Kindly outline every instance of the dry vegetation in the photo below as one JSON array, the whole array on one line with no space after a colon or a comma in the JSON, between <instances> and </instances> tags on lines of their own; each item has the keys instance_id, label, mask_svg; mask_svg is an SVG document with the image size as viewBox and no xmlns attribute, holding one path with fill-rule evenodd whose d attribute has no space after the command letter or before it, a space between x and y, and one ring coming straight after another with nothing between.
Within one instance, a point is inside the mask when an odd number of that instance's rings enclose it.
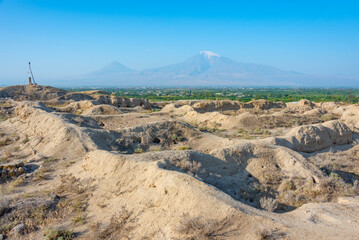
<instances>
[{"instance_id":1,"label":"dry vegetation","mask_svg":"<svg viewBox=\"0 0 359 240\"><path fill-rule=\"evenodd\" d=\"M202 217L196 217L192 218L185 214L182 218L177 229L178 233L182 234L184 239L192 240L196 239L201 240L208 239L213 240L215 239L234 238L238 235L238 229L233 228L235 217L231 215L224 218L220 220L214 220L206 219Z\"/></svg>"}]
</instances>

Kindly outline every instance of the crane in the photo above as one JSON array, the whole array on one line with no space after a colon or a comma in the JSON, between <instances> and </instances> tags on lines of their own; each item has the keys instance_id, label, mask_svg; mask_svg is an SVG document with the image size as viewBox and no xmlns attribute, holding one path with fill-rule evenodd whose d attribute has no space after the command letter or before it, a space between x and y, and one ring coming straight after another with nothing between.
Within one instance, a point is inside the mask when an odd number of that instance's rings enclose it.
<instances>
[{"instance_id":1,"label":"crane","mask_svg":"<svg viewBox=\"0 0 359 240\"><path fill-rule=\"evenodd\" d=\"M36 83L32 72L30 60L29 62L29 72L31 75L31 77L29 77L29 85L37 85L37 83Z\"/></svg>"}]
</instances>

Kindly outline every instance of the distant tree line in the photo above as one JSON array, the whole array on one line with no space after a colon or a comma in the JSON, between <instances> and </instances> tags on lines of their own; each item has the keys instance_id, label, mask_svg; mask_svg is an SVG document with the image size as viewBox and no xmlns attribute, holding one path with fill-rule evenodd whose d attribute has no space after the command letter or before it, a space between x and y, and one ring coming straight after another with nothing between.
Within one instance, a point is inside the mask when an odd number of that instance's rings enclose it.
<instances>
[{"instance_id":1,"label":"distant tree line","mask_svg":"<svg viewBox=\"0 0 359 240\"><path fill-rule=\"evenodd\" d=\"M235 100L245 102L257 99L265 99L274 102L280 101L287 102L295 102L303 99L307 99L316 102L324 102L333 101L337 102L358 103L359 99L359 89L329 88L96 88L110 94L114 94L118 96L133 98L144 98L150 101L165 101L188 100ZM66 90L75 91L81 91L94 90L94 88L69 88Z\"/></svg>"}]
</instances>

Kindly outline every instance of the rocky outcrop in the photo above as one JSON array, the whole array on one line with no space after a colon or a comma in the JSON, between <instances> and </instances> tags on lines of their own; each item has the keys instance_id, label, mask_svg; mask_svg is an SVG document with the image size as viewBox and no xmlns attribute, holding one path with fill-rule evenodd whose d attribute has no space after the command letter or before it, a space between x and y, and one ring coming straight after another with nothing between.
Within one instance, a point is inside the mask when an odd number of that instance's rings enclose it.
<instances>
[{"instance_id":1,"label":"rocky outcrop","mask_svg":"<svg viewBox=\"0 0 359 240\"><path fill-rule=\"evenodd\" d=\"M17 163L12 163L0 165L0 183L2 179L3 180L4 180L8 178L14 178L21 175L26 172L27 167L24 167L24 163L23 162L19 162Z\"/></svg>"}]
</instances>

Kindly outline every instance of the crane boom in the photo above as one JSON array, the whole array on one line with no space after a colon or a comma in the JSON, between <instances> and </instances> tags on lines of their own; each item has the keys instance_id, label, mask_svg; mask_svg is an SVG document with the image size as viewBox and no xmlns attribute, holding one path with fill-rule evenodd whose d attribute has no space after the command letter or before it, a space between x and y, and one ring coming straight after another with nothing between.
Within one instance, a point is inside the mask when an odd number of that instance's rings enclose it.
<instances>
[{"instance_id":1,"label":"crane boom","mask_svg":"<svg viewBox=\"0 0 359 240\"><path fill-rule=\"evenodd\" d=\"M35 85L37 85L34 79L34 78L31 67L31 63L29 61L29 67L32 79Z\"/></svg>"}]
</instances>

